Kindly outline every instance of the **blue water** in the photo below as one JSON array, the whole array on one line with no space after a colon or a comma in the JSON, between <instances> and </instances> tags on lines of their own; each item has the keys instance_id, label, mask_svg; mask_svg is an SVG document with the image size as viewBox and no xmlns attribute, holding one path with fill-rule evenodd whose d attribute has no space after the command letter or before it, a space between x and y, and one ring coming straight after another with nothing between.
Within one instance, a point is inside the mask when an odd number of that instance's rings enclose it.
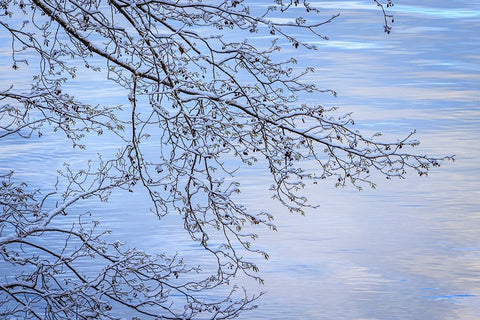
<instances>
[{"instance_id":1,"label":"blue water","mask_svg":"<svg viewBox=\"0 0 480 320\"><path fill-rule=\"evenodd\" d=\"M309 77L321 87L335 89L339 97L320 96L318 103L341 106L343 112L353 111L358 126L361 130L386 132L386 137L400 137L415 129L422 143L417 151L436 155L455 154L457 160L434 170L427 178L412 175L403 181L378 181L377 190L334 189L334 180L307 188L306 194L321 207L307 211L305 217L293 215L269 198L268 188L271 182L266 172L253 168L241 172L242 200L253 210L268 210L274 214L278 232L262 231L256 245L269 251L270 259L260 263L265 285L244 282L250 292L266 291L256 310L243 314L240 319L480 319L480 162L480 1L397 1L391 12L396 17L391 35L383 33L381 14L371 1L312 1L328 16L340 12L340 17L323 29L331 40L320 41L302 33L298 35L317 44L318 50L310 51L287 49L284 55L294 55L301 65L314 65L317 72ZM154 252L167 250L193 256L196 250L174 218L158 221L148 213L148 205L134 196L113 195L109 204L83 204L101 218L102 224L114 231L113 236ZM50 189L55 182L54 172L66 161L82 164L97 152L114 153L117 145L103 141L102 146L84 153L62 147L62 138L51 136L31 141L3 140L0 145L0 171L16 168L18 175L35 185ZM82 84L80 79L75 90L94 99L91 92L92 82ZM113 91L110 96L114 105L120 92ZM0 69L3 76L10 67L2 63ZM209 264L208 259L196 258L200 263ZM2 89L9 80L2 76Z\"/></svg>"}]
</instances>

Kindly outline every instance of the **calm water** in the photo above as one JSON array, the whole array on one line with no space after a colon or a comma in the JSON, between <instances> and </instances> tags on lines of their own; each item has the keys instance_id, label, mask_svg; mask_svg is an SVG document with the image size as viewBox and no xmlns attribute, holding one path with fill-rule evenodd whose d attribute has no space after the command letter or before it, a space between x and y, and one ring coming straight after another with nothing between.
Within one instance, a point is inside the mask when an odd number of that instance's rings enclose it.
<instances>
[{"instance_id":1,"label":"calm water","mask_svg":"<svg viewBox=\"0 0 480 320\"><path fill-rule=\"evenodd\" d=\"M315 1L311 3L324 9L327 16L340 11L341 17L324 29L332 40L319 43L317 52L285 51L296 56L300 62L315 65L317 71L312 80L339 93L339 98L319 97L327 104L341 105L345 112L352 111L360 129L382 131L399 137L416 128L422 143L418 150L438 155L455 154L457 160L433 171L428 178L411 177L403 181L379 181L377 190L334 189L334 181L306 189L310 198L322 205L319 209L308 211L306 217L291 215L277 203L270 202L267 190L271 180L259 169L245 170L240 178L243 186L242 200L254 210L268 209L275 214L279 232L262 232L257 245L270 251L270 261L260 263L265 285L248 284L251 291L266 291L257 310L243 314L242 319L480 319L480 153L478 145L480 138L480 1L423 1L397 0L392 12L395 16L392 34L383 34L381 14L370 1ZM103 225L114 230L114 236L153 252L168 249L187 255L196 250L173 218L159 222L148 214L148 204L133 196L113 195L110 204L82 204L102 219ZM99 151L110 153L118 147L114 144L105 144L81 155L63 147L54 137L35 141L0 141L0 171L17 167L19 175L38 186L53 187L54 177L44 168L58 168L67 160L80 164ZM80 94L88 92L91 99L104 99L101 91L96 98L91 92L92 80L87 84L81 82L74 89ZM2 62L0 82L4 88L8 65ZM138 223L132 226L132 216Z\"/></svg>"}]
</instances>

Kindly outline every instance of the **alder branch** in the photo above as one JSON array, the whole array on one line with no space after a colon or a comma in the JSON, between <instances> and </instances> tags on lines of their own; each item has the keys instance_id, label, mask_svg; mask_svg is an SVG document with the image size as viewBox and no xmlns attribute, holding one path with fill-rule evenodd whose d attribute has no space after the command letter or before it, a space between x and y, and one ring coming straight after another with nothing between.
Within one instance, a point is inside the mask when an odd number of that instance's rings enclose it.
<instances>
[{"instance_id":1,"label":"alder branch","mask_svg":"<svg viewBox=\"0 0 480 320\"><path fill-rule=\"evenodd\" d=\"M306 2L277 0L254 15L246 0L218 1L217 5L196 0L187 2L147 0L143 1L25 0L2 2L0 27L11 36L11 58L14 71L35 63L39 64L27 90L16 83L0 92L0 139L29 138L34 134L62 132L74 147L88 148L88 138L108 132L118 139L118 153L106 160L100 155L97 169L88 161L84 170L76 170L67 165L59 175L63 188L40 199L41 191L28 191L28 185L12 183L11 173L3 175L1 188L0 251L3 262L20 270L0 282L0 316L40 318L45 314L54 319L86 318L116 318L115 309L120 305L145 318L176 319L210 318L231 319L252 308L258 296L242 292L232 284L236 278L245 275L262 282L251 256L255 254L268 259L268 253L253 246L258 224L276 231L272 213L252 212L239 202L240 184L237 174L245 166L260 166L270 172L272 184L269 192L291 211L303 213L306 207L316 207L301 192L308 184L331 178L336 186L375 187L374 177L403 178L409 170L422 175L452 156L434 157L413 152L418 143L413 131L394 141L383 141L379 133L369 136L358 131L350 114L340 115L338 109L304 102L318 100L322 94L336 94L334 90L321 88L305 80L315 70L311 66L300 68L296 57L284 57L285 43L295 49L315 50L315 46L295 35L299 29L315 39L326 39L321 27L336 20L338 13L325 14ZM217 269L204 277L199 267L189 267L180 257L154 256L105 239L106 234L97 230L97 221L75 208L76 204L94 198L107 202L111 193L138 192L137 185L146 191L154 213L160 218L172 213L182 216L185 233L210 256ZM127 109L83 102L89 97L73 97L66 84L77 75L79 68L103 76L126 93ZM387 10L394 3L374 1L383 15L385 32L390 33L393 18ZM214 301L202 298L205 292L226 287L228 293ZM61 227L55 225L64 215L79 216L76 223ZM81 262L87 260L99 268L91 274L81 272ZM52 245L51 239L64 236L62 247Z\"/></svg>"}]
</instances>

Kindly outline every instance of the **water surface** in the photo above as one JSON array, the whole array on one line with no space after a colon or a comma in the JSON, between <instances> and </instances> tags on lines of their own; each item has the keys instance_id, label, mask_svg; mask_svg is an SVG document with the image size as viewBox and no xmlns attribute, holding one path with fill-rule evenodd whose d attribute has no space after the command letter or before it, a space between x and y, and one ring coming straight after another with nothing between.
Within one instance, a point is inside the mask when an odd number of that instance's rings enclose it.
<instances>
[{"instance_id":1,"label":"water surface","mask_svg":"<svg viewBox=\"0 0 480 320\"><path fill-rule=\"evenodd\" d=\"M322 87L335 89L340 97L335 99L326 95L319 98L326 104L341 106L345 112L352 111L360 129L385 132L387 137L401 137L416 128L422 144L417 151L436 155L455 154L457 161L434 170L427 179L412 175L403 181L380 181L376 190L335 189L332 181L306 189L311 200L322 205L316 210L308 210L305 217L290 214L277 203L269 200L268 186L272 183L266 173L258 169L243 170L240 178L243 186L242 200L253 210L268 210L275 214L278 232L262 232L257 246L269 250L271 260L260 263L265 285L248 284L251 291L266 291L256 310L242 315L240 319L477 319L480 315L480 177L478 142L480 134L480 1L397 1L391 10L395 17L392 34L383 34L381 14L371 1L313 1L328 15L340 12L341 16L324 29L330 41L309 40L318 45L318 51L285 50L285 55L295 55L301 64L313 64L317 69L310 79ZM114 231L114 236L154 252L168 250L188 255L197 249L187 238L175 219L158 221L148 213L148 206L133 196L113 195L109 204L82 204L101 217L102 224ZM113 154L118 146L113 142L81 154L62 147L62 138L52 136L29 141L3 140L0 146L0 170L16 168L18 175L37 186L52 187L55 181L54 170L67 160L80 164L100 151ZM90 92L89 84L80 82L76 89L79 94ZM7 69L6 62L2 67L2 75Z\"/></svg>"}]
</instances>

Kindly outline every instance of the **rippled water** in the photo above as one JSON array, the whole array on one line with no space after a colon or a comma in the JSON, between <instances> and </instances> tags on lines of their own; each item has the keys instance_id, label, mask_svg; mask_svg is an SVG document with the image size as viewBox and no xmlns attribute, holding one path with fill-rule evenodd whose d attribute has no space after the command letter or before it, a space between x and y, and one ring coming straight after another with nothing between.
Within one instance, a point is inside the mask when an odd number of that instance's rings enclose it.
<instances>
[{"instance_id":1,"label":"rippled water","mask_svg":"<svg viewBox=\"0 0 480 320\"><path fill-rule=\"evenodd\" d=\"M359 127L400 135L415 127L422 142L422 151L435 154L455 153L457 161L434 171L427 179L412 176L407 180L381 183L377 190L354 191L333 189L327 184L308 191L320 203L321 207L302 218L278 213L279 233L265 236L260 242L271 249L272 260L265 265L267 297L253 318L302 319L480 319L480 152L476 145L480 135L480 1L423 1L420 5L413 1L398 1L392 11L395 16L392 34L384 36L372 22L379 19L369 2L353 1L316 3L341 14L340 18L328 27L331 41L319 44L319 53L304 57L320 64L320 73L313 76L319 82L338 91L340 96L334 103L353 111ZM262 198L262 190L252 191Z\"/></svg>"},{"instance_id":2,"label":"rippled water","mask_svg":"<svg viewBox=\"0 0 480 320\"><path fill-rule=\"evenodd\" d=\"M267 291L256 310L242 315L241 319L480 319L480 152L477 144L480 139L480 1L398 1L391 11L395 16L392 33L387 35L382 32L382 17L371 1L312 1L313 5L321 7L327 16L339 12L342 16L324 28L331 40L317 43L319 48L316 52L285 51L296 56L301 64L315 64L317 72L310 77L321 86L334 89L339 93L339 98L321 97L325 103L339 105L346 111L353 111L360 129L386 132L388 136L404 135L416 128L422 143L418 150L438 155L455 153L457 161L434 170L428 178L411 177L403 181L380 181L376 190L334 189L333 182L309 188L307 192L311 199L321 204L320 209L308 211L305 217L291 215L277 203L271 202L267 191L270 181L262 171L254 169L242 171L243 199L253 210L267 209L275 214L279 232L262 232L257 246L268 249L271 259L261 263L261 273L265 280L264 286L250 285L251 290ZM134 245L142 245L152 251L170 249L187 254L195 249L174 220L164 220L161 224L148 214L148 204L139 203L137 198L114 194L110 204L94 208L103 215L102 220L120 238L131 238ZM65 161L81 162L94 155L97 150L83 156L65 151L60 142L53 139L49 140L3 142L0 146L0 169L18 168L18 174L35 184L47 186L55 180L45 168L57 168ZM116 145L103 145L103 152L115 152ZM131 216L138 217L136 225L131 224ZM89 90L79 85L78 92Z\"/></svg>"}]
</instances>

